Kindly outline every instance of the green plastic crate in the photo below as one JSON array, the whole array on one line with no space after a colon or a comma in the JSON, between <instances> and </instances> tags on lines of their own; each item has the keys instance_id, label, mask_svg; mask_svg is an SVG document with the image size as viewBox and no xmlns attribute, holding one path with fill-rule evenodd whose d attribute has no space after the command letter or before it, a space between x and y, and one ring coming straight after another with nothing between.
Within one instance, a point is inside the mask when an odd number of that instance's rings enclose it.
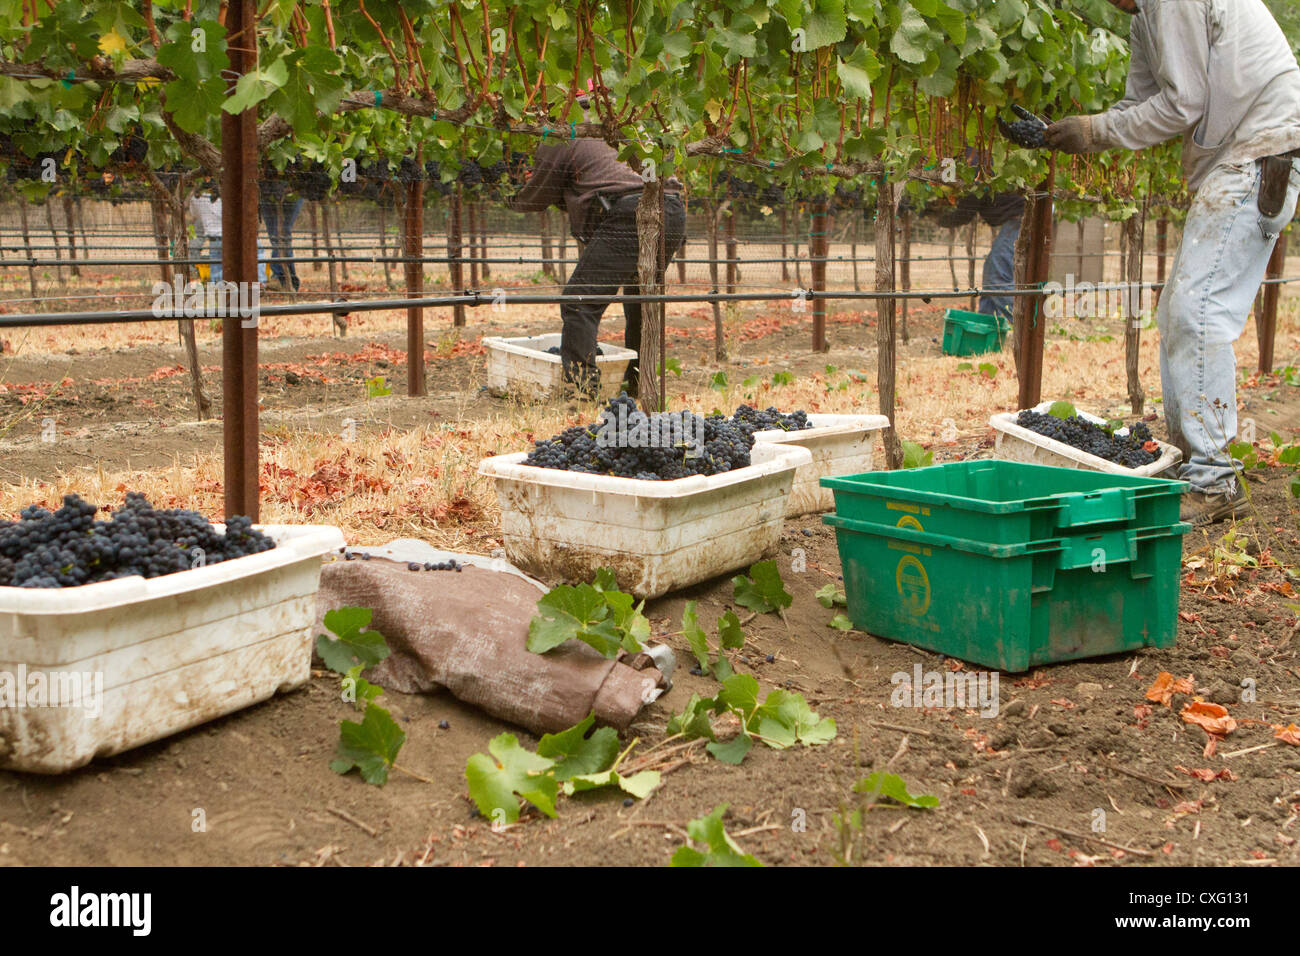
<instances>
[{"instance_id":1,"label":"green plastic crate","mask_svg":"<svg viewBox=\"0 0 1300 956\"><path fill-rule=\"evenodd\" d=\"M1167 529L1116 528L1071 538L1013 544L996 544L893 525L881 525L830 514L822 520L835 528L850 619L858 629L991 668L1017 673L1041 664L1122 652L1147 646L1168 647L1176 640L1182 536L1190 526L1181 522Z\"/></svg>"},{"instance_id":2,"label":"green plastic crate","mask_svg":"<svg viewBox=\"0 0 1300 956\"><path fill-rule=\"evenodd\" d=\"M1179 522L1180 499L1187 482L990 459L943 464L922 468L823 478L821 484L834 490L835 513L844 518L923 531L994 544L1022 544L1117 527L1166 530Z\"/></svg>"},{"instance_id":3,"label":"green plastic crate","mask_svg":"<svg viewBox=\"0 0 1300 956\"><path fill-rule=\"evenodd\" d=\"M965 356L1001 351L1009 326L997 316L948 308L945 313L944 335L942 349L944 355Z\"/></svg>"}]
</instances>

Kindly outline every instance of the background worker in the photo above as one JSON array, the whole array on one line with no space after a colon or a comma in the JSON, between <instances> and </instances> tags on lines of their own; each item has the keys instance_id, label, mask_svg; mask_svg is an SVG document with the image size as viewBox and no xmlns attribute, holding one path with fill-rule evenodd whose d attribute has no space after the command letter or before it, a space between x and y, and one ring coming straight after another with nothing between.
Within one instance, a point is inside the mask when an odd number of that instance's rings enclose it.
<instances>
[{"instance_id":1,"label":"background worker","mask_svg":"<svg viewBox=\"0 0 1300 956\"><path fill-rule=\"evenodd\" d=\"M639 247L635 215L644 182L639 174L618 159L616 150L603 140L578 139L559 143L543 144L536 151L531 175L507 205L516 211L536 211L555 205L567 210L571 234L585 246L565 286L563 296L583 296L587 299L561 303L561 356L564 378L586 397L597 397L601 377L596 363L598 326L612 298L621 287L626 295L639 294L637 263ZM665 264L679 251L685 241L685 211L679 182L672 178L665 183L664 214ZM624 302L624 346L640 352L642 311L640 302ZM640 368L634 363L628 367L623 386L630 395L637 395Z\"/></svg>"},{"instance_id":2,"label":"background worker","mask_svg":"<svg viewBox=\"0 0 1300 956\"><path fill-rule=\"evenodd\" d=\"M1163 401L1170 440L1184 451L1180 476L1191 484L1183 504L1182 519L1204 525L1240 511L1246 497L1227 447L1237 431L1235 341L1241 335L1277 238L1294 214L1300 181L1294 161L1300 150L1300 67L1283 32L1261 0L1109 0L1134 18L1130 35L1131 57L1125 98L1105 113L1064 118L1044 131L1048 146L1071 154L1116 148L1139 149L1182 136L1184 173L1194 195L1179 248L1157 310Z\"/></svg>"},{"instance_id":3,"label":"background worker","mask_svg":"<svg viewBox=\"0 0 1300 956\"><path fill-rule=\"evenodd\" d=\"M983 196L972 194L962 195L953 208L939 207L935 218L938 225L947 228L964 226L971 222L977 215L996 231L992 246L984 261L981 280L980 313L997 316L1009 323L1012 319L1014 297L990 294L991 290L1013 290L1015 286L1014 263L1014 248L1020 232L1025 200L1019 193L1008 192Z\"/></svg>"},{"instance_id":4,"label":"background worker","mask_svg":"<svg viewBox=\"0 0 1300 956\"><path fill-rule=\"evenodd\" d=\"M216 194L214 185L211 180L206 180L200 189L189 200L189 214L195 229L195 246L193 253L196 257L206 249L207 257L211 260L209 281L213 283L222 281L222 210L221 199Z\"/></svg>"},{"instance_id":5,"label":"background worker","mask_svg":"<svg viewBox=\"0 0 1300 956\"><path fill-rule=\"evenodd\" d=\"M290 190L289 184L280 180L264 180L259 182L259 214L266 226L271 247L270 278L267 284L268 289L289 292L297 292L301 284L294 264L292 239L294 224L303 204L303 198Z\"/></svg>"}]
</instances>

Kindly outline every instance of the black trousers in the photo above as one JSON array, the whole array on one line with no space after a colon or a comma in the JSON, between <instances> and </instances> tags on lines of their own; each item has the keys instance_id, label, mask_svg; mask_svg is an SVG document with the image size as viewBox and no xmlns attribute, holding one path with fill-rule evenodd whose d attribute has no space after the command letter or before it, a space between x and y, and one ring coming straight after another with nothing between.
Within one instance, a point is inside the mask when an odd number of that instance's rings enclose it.
<instances>
[{"instance_id":1,"label":"black trousers","mask_svg":"<svg viewBox=\"0 0 1300 956\"><path fill-rule=\"evenodd\" d=\"M591 297L584 300L561 303L562 330L561 357L565 379L593 396L599 387L600 373L595 363L598 327L612 297L622 288L626 295L640 294L637 264L639 248L635 213L641 196L639 192L619 197L600 222L577 262L563 290L563 295ZM666 193L664 201L664 242L667 262L679 252L685 240L685 208L679 193ZM624 341L626 347L640 352L642 315L641 303L623 303L626 322ZM637 389L640 368L630 364L625 380L632 391Z\"/></svg>"}]
</instances>

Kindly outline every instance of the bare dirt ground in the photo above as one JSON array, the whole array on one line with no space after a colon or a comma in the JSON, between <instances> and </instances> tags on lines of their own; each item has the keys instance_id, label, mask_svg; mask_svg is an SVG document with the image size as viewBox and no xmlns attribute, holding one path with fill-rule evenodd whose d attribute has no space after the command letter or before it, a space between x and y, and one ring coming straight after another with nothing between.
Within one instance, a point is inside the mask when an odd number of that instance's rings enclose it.
<instances>
[{"instance_id":1,"label":"bare dirt ground","mask_svg":"<svg viewBox=\"0 0 1300 956\"><path fill-rule=\"evenodd\" d=\"M433 783L396 773L382 790L329 770L341 720L350 716L333 675L320 674L305 688L208 725L56 778L0 772L0 862L12 864L665 864L689 820L729 802L728 828L744 848L767 864L1042 865L1294 865L1300 862L1300 748L1274 739L1272 727L1300 721L1300 647L1294 610L1300 523L1284 469L1262 467L1251 484L1254 514L1236 527L1187 536L1178 646L1000 675L1000 714L988 719L969 709L892 707L893 674L960 669L960 662L854 631L835 631L813 592L840 574L834 535L814 517L788 522L777 559L794 603L785 616L759 615L736 662L764 686L800 690L819 714L836 718L839 737L827 746L776 751L759 746L736 768L688 750L649 800L625 807L620 793L564 798L556 821L531 813L500 834L471 812L464 779L465 760L505 730L531 749L536 739L441 695L384 697L409 736L399 762ZM265 519L338 522L353 543L376 543L409 533L483 553L496 546L494 503L472 469L479 454L520 449L583 415L582 409L523 409L483 393L480 335L554 328L553 317L538 313L472 314L460 339L430 334L428 399L406 399L401 336L395 325L346 338L270 338L263 344L263 455L277 469L347 456L331 438L349 418L357 424L356 455L378 459L386 448L407 455L405 466L388 465L391 490L363 504L264 476ZM111 500L128 486L219 513L219 424L194 424L179 348L161 343L87 350L72 341L67 350L0 358L0 512L77 487ZM733 407L741 401L818 410L875 410L875 314L837 312L828 355L808 353L809 320L772 308L753 308L729 319L731 361L714 363L708 309L674 311L669 349L685 370L670 386L673 405ZM988 415L1016 403L1011 355L987 356L991 373L940 355L941 315L934 307L911 311L911 341L900 348L900 431L946 460L989 455ZM1049 335L1044 390L1092 410L1124 413L1122 335L1082 323ZM677 685L632 725L642 750L664 739L667 717L717 684L689 673L690 655L678 632L684 601L697 599L706 631L733 600L725 577L649 603L657 635L678 649ZM1160 671L1193 678L1195 693L1226 704L1240 725L1207 758L1205 732L1178 719L1182 694L1168 708L1143 697ZM903 777L912 793L938 796L934 811L873 808L856 835L836 826L833 817L856 805L851 786L868 772L886 769ZM1300 421L1300 388L1273 377L1248 380L1241 393L1242 415L1294 442ZM1293 302L1278 341L1281 363L1299 356ZM402 511L403 501L419 500L412 476L437 485L427 511ZM1143 350L1143 384L1158 396L1153 341ZM365 379L385 375L392 396L366 398ZM1238 345L1242 368L1253 368L1253 330ZM475 508L438 513L449 497L464 496ZM45 418L54 419L57 441L39 439ZM707 387L719 369L729 377L724 392ZM193 832L195 810L206 815L206 832ZM603 333L617 341L621 323L614 317ZM789 386L772 382L776 370L794 374ZM1253 682L1255 700L1242 701L1242 681ZM202 362L220 361L209 338ZM807 570L791 568L798 548Z\"/></svg>"}]
</instances>

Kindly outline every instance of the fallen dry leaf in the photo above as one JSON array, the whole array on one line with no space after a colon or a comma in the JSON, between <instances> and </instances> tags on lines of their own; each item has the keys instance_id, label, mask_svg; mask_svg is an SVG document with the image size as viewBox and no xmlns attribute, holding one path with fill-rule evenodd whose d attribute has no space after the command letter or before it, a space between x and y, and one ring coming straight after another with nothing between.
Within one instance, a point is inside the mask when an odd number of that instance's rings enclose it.
<instances>
[{"instance_id":1,"label":"fallen dry leaf","mask_svg":"<svg viewBox=\"0 0 1300 956\"><path fill-rule=\"evenodd\" d=\"M1238 725L1224 706L1197 700L1187 703L1180 712L1183 721L1201 726L1208 734L1219 736L1225 735L1234 731Z\"/></svg>"},{"instance_id":2,"label":"fallen dry leaf","mask_svg":"<svg viewBox=\"0 0 1300 956\"><path fill-rule=\"evenodd\" d=\"M1275 738L1292 745L1300 746L1300 728L1293 722L1284 727L1280 725L1272 725L1275 731L1274 736Z\"/></svg>"},{"instance_id":3,"label":"fallen dry leaf","mask_svg":"<svg viewBox=\"0 0 1300 956\"><path fill-rule=\"evenodd\" d=\"M1172 695L1176 693L1191 694L1194 690L1193 676L1175 679L1170 673L1161 671L1157 676L1150 688L1146 691L1145 699L1157 702L1165 706L1171 706Z\"/></svg>"},{"instance_id":4,"label":"fallen dry leaf","mask_svg":"<svg viewBox=\"0 0 1300 956\"><path fill-rule=\"evenodd\" d=\"M1226 767L1218 771L1208 768L1201 768L1191 769L1178 765L1174 769L1204 782L1210 782L1218 779L1230 781L1238 780L1238 776Z\"/></svg>"}]
</instances>

